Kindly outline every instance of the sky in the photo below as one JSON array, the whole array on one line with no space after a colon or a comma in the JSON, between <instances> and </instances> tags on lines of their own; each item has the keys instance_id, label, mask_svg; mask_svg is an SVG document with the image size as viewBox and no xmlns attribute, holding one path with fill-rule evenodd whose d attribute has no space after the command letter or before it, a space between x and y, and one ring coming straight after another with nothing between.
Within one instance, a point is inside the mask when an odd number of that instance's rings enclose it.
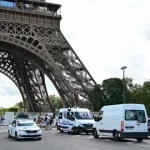
<instances>
[{"instance_id":1,"label":"sky","mask_svg":"<svg viewBox=\"0 0 150 150\"><path fill-rule=\"evenodd\" d=\"M144 81L149 80L150 76L150 33L150 0L47 0L48 2L57 3L62 5L61 12L62 18L61 25L61 29L64 35L67 39L75 51L91 74L97 83L101 83L105 79L112 77L117 77L122 78L122 71L120 68L125 65L127 68L125 72L125 75L134 79L134 83L142 84ZM2 74L0 74L0 107L9 107L22 100L21 96L18 90L11 80ZM58 95L56 90L49 79L46 77L46 83L49 95L53 94Z\"/></svg>"}]
</instances>

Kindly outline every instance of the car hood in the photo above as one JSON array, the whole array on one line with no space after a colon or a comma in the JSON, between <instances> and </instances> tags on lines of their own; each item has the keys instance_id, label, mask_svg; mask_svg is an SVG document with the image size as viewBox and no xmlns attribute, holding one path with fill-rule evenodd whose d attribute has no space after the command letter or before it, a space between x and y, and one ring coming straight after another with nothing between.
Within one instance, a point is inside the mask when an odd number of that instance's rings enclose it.
<instances>
[{"instance_id":1,"label":"car hood","mask_svg":"<svg viewBox=\"0 0 150 150\"><path fill-rule=\"evenodd\" d=\"M80 119L82 120L77 120L79 123L84 124L90 124L88 123L93 124L94 124L94 120L92 119L87 120L89 119L85 120Z\"/></svg>"},{"instance_id":2,"label":"car hood","mask_svg":"<svg viewBox=\"0 0 150 150\"><path fill-rule=\"evenodd\" d=\"M41 128L37 127L33 127L27 126L25 127L18 127L18 130L39 130Z\"/></svg>"}]
</instances>

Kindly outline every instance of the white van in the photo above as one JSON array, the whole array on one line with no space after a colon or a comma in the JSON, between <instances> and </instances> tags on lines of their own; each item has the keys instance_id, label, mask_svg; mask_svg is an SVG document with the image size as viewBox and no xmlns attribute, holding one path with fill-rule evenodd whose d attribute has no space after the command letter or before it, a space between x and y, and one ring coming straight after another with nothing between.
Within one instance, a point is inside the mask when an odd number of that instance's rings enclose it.
<instances>
[{"instance_id":1,"label":"white van","mask_svg":"<svg viewBox=\"0 0 150 150\"><path fill-rule=\"evenodd\" d=\"M91 117L90 112L88 109L82 108L61 108L58 115L58 120L57 129L61 131L59 132L68 131L68 133L73 132L75 134L79 134L81 132L85 132L87 134L91 132L92 134L93 122L94 124L94 119Z\"/></svg>"},{"instance_id":2,"label":"white van","mask_svg":"<svg viewBox=\"0 0 150 150\"><path fill-rule=\"evenodd\" d=\"M100 136L113 136L113 138L117 141L121 139L122 138L133 138L137 139L137 141L141 142L143 139L148 137L148 128L147 123L148 119L146 110L144 105L142 104L122 104L118 105L111 105L102 107L98 115L94 120L95 120L93 127L93 134L94 138L98 138Z\"/></svg>"}]
</instances>

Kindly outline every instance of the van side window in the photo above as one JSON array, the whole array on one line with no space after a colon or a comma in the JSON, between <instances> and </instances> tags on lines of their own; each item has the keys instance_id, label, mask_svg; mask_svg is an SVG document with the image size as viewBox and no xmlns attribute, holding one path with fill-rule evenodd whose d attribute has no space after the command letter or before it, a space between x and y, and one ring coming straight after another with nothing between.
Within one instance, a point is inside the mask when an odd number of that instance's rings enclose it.
<instances>
[{"instance_id":1,"label":"van side window","mask_svg":"<svg viewBox=\"0 0 150 150\"><path fill-rule=\"evenodd\" d=\"M102 119L103 115L103 111L99 111L101 112L98 114L98 120L100 121Z\"/></svg>"}]
</instances>

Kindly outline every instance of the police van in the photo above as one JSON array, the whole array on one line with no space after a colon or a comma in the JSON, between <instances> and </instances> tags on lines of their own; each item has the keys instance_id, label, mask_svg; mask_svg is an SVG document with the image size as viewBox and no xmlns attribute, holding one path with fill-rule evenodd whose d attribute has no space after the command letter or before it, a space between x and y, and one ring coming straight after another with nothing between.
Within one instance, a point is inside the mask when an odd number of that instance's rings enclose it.
<instances>
[{"instance_id":1,"label":"police van","mask_svg":"<svg viewBox=\"0 0 150 150\"><path fill-rule=\"evenodd\" d=\"M92 131L94 120L91 116L90 111L88 109L82 108L78 108L78 107L76 108L62 108L59 110L58 119L57 130L61 130L59 131L62 132L67 131L69 133L80 134L81 132L85 132L86 134L91 133L92 133Z\"/></svg>"},{"instance_id":2,"label":"police van","mask_svg":"<svg viewBox=\"0 0 150 150\"><path fill-rule=\"evenodd\" d=\"M94 138L98 138L100 136L111 136L117 141L122 139L123 138L132 138L137 139L138 142L140 142L144 139L148 137L148 125L147 127L148 119L146 109L144 105L142 104L120 104L118 105L111 105L102 107L98 115L95 119L95 121L93 127L93 134Z\"/></svg>"}]
</instances>

